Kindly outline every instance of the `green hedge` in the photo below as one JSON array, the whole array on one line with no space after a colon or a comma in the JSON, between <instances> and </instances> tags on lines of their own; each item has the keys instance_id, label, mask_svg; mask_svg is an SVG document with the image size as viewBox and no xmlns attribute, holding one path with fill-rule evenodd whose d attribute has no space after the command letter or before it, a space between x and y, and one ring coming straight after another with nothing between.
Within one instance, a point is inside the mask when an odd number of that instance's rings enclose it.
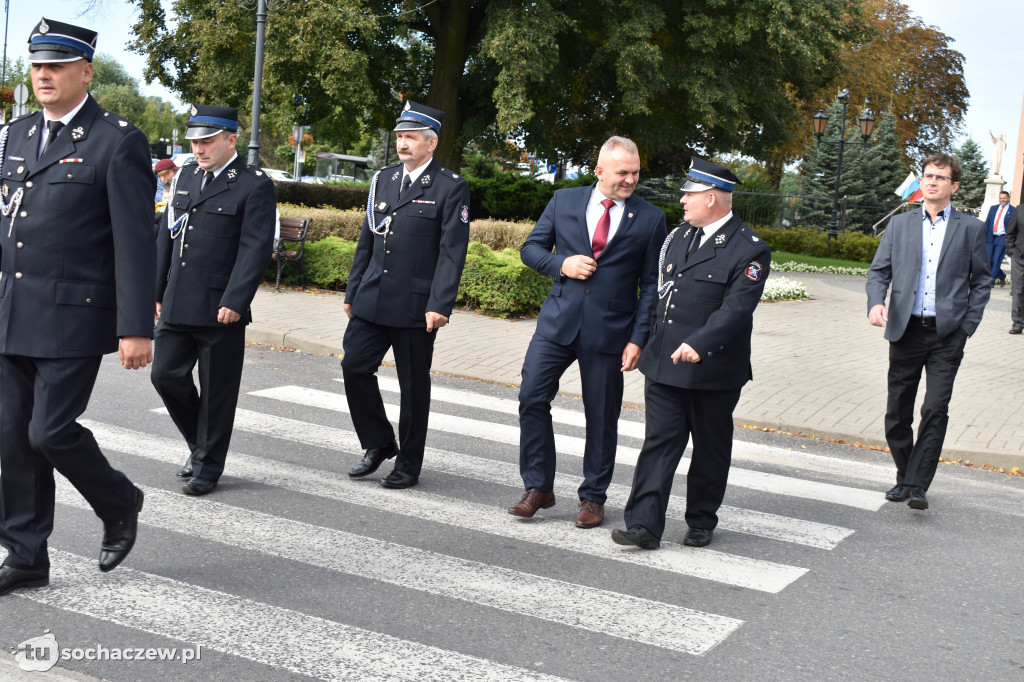
<instances>
[{"instance_id":1,"label":"green hedge","mask_svg":"<svg viewBox=\"0 0 1024 682\"><path fill-rule=\"evenodd\" d=\"M536 315L552 286L552 280L534 271L522 263L518 251L509 248L496 252L480 242L472 242L469 248L456 303L480 310L485 314L497 317L519 317Z\"/></svg>"},{"instance_id":2,"label":"green hedge","mask_svg":"<svg viewBox=\"0 0 1024 682\"><path fill-rule=\"evenodd\" d=\"M365 209L367 204L369 191L365 189L327 185L322 185L292 181L274 181L278 203L298 204L310 207L331 207L342 210L357 208Z\"/></svg>"},{"instance_id":3,"label":"green hedge","mask_svg":"<svg viewBox=\"0 0 1024 682\"><path fill-rule=\"evenodd\" d=\"M799 254L865 262L871 262L878 247L879 239L868 234L851 230L840 232L830 245L827 232L805 228L786 229L766 227L754 227L755 231L761 236L773 251L782 251Z\"/></svg>"}]
</instances>

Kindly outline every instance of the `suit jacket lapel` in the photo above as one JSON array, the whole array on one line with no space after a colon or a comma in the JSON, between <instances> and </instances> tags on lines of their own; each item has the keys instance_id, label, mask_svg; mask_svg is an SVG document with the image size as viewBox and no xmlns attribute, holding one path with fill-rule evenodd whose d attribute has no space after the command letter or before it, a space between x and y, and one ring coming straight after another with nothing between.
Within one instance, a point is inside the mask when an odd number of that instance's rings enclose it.
<instances>
[{"instance_id":1,"label":"suit jacket lapel","mask_svg":"<svg viewBox=\"0 0 1024 682\"><path fill-rule=\"evenodd\" d=\"M685 261L681 266L682 271L715 257L717 250L726 246L737 230L740 223L738 216L734 213L732 217L710 237L709 241L701 245L691 258ZM684 249L688 249L690 242L688 237L685 241Z\"/></svg>"},{"instance_id":2,"label":"suit jacket lapel","mask_svg":"<svg viewBox=\"0 0 1024 682\"><path fill-rule=\"evenodd\" d=\"M956 238L956 233L962 229L962 222L960 213L954 210L952 210L947 223L943 241L940 251L937 267L941 267L942 262L946 255L952 242Z\"/></svg>"},{"instance_id":3,"label":"suit jacket lapel","mask_svg":"<svg viewBox=\"0 0 1024 682\"><path fill-rule=\"evenodd\" d=\"M605 249L602 254L607 252L629 229L633 224L634 218L638 212L639 200L634 196L630 196L623 204L621 217L615 233L606 245Z\"/></svg>"},{"instance_id":4,"label":"suit jacket lapel","mask_svg":"<svg viewBox=\"0 0 1024 682\"><path fill-rule=\"evenodd\" d=\"M400 207L423 195L423 188L432 184L436 176L436 173L439 167L435 159L431 159L426 168L417 180L411 184L406 193L399 198L400 184L405 172L404 168L400 168L401 172L398 179L398 192L396 190L394 208Z\"/></svg>"}]
</instances>

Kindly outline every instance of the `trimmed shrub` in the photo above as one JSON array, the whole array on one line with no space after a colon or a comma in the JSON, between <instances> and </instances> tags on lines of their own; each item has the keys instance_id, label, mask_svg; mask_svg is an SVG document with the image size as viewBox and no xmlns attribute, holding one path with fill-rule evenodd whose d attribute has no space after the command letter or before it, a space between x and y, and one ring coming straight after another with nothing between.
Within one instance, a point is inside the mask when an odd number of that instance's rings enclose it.
<instances>
[{"instance_id":1,"label":"trimmed shrub","mask_svg":"<svg viewBox=\"0 0 1024 682\"><path fill-rule=\"evenodd\" d=\"M310 207L326 206L342 210L356 208L364 208L367 204L369 191L364 189L327 185L322 185L292 181L274 181L278 203L297 204Z\"/></svg>"},{"instance_id":2,"label":"trimmed shrub","mask_svg":"<svg viewBox=\"0 0 1024 682\"><path fill-rule=\"evenodd\" d=\"M316 242L307 242L303 258L305 262L307 285L330 290L344 290L352 265L357 243L332 236ZM298 267L293 265L288 280L298 282Z\"/></svg>"},{"instance_id":3,"label":"trimmed shrub","mask_svg":"<svg viewBox=\"0 0 1024 682\"><path fill-rule=\"evenodd\" d=\"M782 251L813 256L826 257L864 262L870 262L873 258L880 239L864 233L848 230L839 233L830 248L827 232L805 228L786 229L766 227L754 227L755 231L761 236L773 251Z\"/></svg>"},{"instance_id":4,"label":"trimmed shrub","mask_svg":"<svg viewBox=\"0 0 1024 682\"><path fill-rule=\"evenodd\" d=\"M279 203L278 209L282 217L297 218L313 218L307 237L307 247L310 241L318 241L330 236L334 236L349 241L358 241L361 225L365 215L365 208L348 210L344 211L328 207L312 208L304 206Z\"/></svg>"},{"instance_id":5,"label":"trimmed shrub","mask_svg":"<svg viewBox=\"0 0 1024 682\"><path fill-rule=\"evenodd\" d=\"M510 317L533 316L537 314L552 285L552 280L534 271L523 264L517 251L510 248L495 252L483 243L473 242L469 246L466 263L460 284L457 300L458 304L478 309L485 314L501 318Z\"/></svg>"}]
</instances>

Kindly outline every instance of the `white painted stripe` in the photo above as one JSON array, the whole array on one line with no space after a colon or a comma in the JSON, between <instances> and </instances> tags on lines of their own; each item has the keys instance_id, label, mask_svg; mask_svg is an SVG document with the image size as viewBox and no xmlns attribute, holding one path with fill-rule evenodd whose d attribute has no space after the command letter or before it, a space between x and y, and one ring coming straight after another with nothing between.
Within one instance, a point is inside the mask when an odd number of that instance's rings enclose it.
<instances>
[{"instance_id":1,"label":"white painted stripe","mask_svg":"<svg viewBox=\"0 0 1024 682\"><path fill-rule=\"evenodd\" d=\"M51 549L51 585L47 588L19 591L11 593L39 603L236 656L277 669L328 680L409 680L413 682L423 680L555 680L560 679L524 669L409 641L152 574L122 567L106 575L96 570L95 560Z\"/></svg>"},{"instance_id":2,"label":"white painted stripe","mask_svg":"<svg viewBox=\"0 0 1024 682\"><path fill-rule=\"evenodd\" d=\"M883 495L877 491L793 478L769 473L732 467L729 474L729 485L766 492L843 505L873 511L880 509L885 503ZM429 418L430 428L506 444L519 445L519 427L493 423L435 412L431 412ZM298 386L283 386L249 393L253 395L334 411L348 413L348 406L344 395ZM555 433L557 453L583 457L585 439ZM636 466L639 449L618 445L616 453L616 463ZM388 418L397 422L399 415L399 406L384 404ZM683 457L676 472L686 474L690 459Z\"/></svg>"},{"instance_id":3,"label":"white painted stripe","mask_svg":"<svg viewBox=\"0 0 1024 682\"><path fill-rule=\"evenodd\" d=\"M728 530L830 550L855 531L851 529L723 505L719 512L719 527ZM362 452L357 435L351 431L240 409L236 411L235 429L280 438L287 433L287 439L319 447L358 454ZM520 488L521 482L519 465L428 447L425 450L424 469ZM608 489L608 505L624 508L630 493L629 487L612 483ZM672 495L666 517L685 522L685 497ZM577 488L558 476L555 488L556 494L573 501L577 499Z\"/></svg>"},{"instance_id":4,"label":"white painted stripe","mask_svg":"<svg viewBox=\"0 0 1024 682\"><path fill-rule=\"evenodd\" d=\"M370 481L353 481L344 475L232 452L229 457L231 475L264 484L428 521L612 560L776 594L805 573L808 569L728 554L705 548L698 550L664 542L660 551L633 551L614 544L607 535L597 542L593 533L581 532L568 522L524 523L498 508L442 496L415 489L392 492ZM82 419L82 424L93 431L102 447L178 465L188 457L184 443Z\"/></svg>"},{"instance_id":5,"label":"white painted stripe","mask_svg":"<svg viewBox=\"0 0 1024 682\"><path fill-rule=\"evenodd\" d=\"M435 385L431 386L431 400L471 407L518 416L519 410L518 401ZM550 410L553 422L585 428L586 422L584 412L558 407L553 405ZM618 424L618 434L642 440L645 436L645 423L619 419ZM401 393L397 379L378 376L378 384L381 390L390 393ZM344 379L339 377L334 380L344 384Z\"/></svg>"},{"instance_id":6,"label":"white painted stripe","mask_svg":"<svg viewBox=\"0 0 1024 682\"><path fill-rule=\"evenodd\" d=\"M143 524L178 532L187 527L188 535L249 550L510 612L694 655L704 654L743 624L740 620L575 584L405 546L225 505L205 498L198 499L147 487ZM62 478L56 501L88 511L88 503Z\"/></svg>"},{"instance_id":7,"label":"white painted stripe","mask_svg":"<svg viewBox=\"0 0 1024 682\"><path fill-rule=\"evenodd\" d=\"M739 440L734 440L733 451L733 461L746 461L800 468L820 473L837 474L883 484L895 481L895 466L883 466L831 456L825 456ZM431 400L471 407L518 416L519 401L434 385L431 390ZM584 428L586 424L585 414L581 411L552 406L551 413L553 422ZM618 424L618 435L644 440L645 435L645 423L619 419ZM398 380L387 377L378 377L379 389L391 393L401 393ZM337 382L344 383L343 378L335 378Z\"/></svg>"}]
</instances>

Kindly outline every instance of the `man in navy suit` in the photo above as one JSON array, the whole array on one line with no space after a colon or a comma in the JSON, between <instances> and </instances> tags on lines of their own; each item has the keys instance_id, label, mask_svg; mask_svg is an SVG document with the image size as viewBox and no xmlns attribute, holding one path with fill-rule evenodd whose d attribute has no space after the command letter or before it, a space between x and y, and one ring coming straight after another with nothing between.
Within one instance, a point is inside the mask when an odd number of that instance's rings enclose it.
<instances>
[{"instance_id":1,"label":"man in navy suit","mask_svg":"<svg viewBox=\"0 0 1024 682\"><path fill-rule=\"evenodd\" d=\"M922 183L924 199L922 207L894 216L882 236L867 277L868 319L872 325L886 328L884 335L889 342L888 398L885 419L886 439L897 468L896 485L884 495L890 501L906 501L911 508L924 511L929 505L925 494L934 476L948 425L948 405L967 339L977 330L989 298L992 280L982 221L953 210L950 197L959 187L962 169L956 157L938 153L923 160ZM912 415L923 369L927 368L926 390L915 443ZM886 292L890 290L889 307L885 305Z\"/></svg>"},{"instance_id":2,"label":"man in navy suit","mask_svg":"<svg viewBox=\"0 0 1024 682\"><path fill-rule=\"evenodd\" d=\"M1007 251L1006 236L1006 228L1016 208L1009 204L1010 196L1008 192L1002 190L999 195L999 203L990 207L985 223L986 229L986 244L992 272L992 283L994 284L998 281L1001 286L1005 285L1005 274L1000 267Z\"/></svg>"},{"instance_id":3,"label":"man in navy suit","mask_svg":"<svg viewBox=\"0 0 1024 682\"><path fill-rule=\"evenodd\" d=\"M606 490L612 478L623 389L623 373L634 369L646 342L656 298L658 252L667 232L664 212L632 194L639 178L640 160L636 145L626 138L612 137L602 146L596 167L597 184L557 191L521 250L522 263L555 280L540 313L535 333L524 360L520 393L520 469L526 490L520 502L508 509L509 513L525 518L554 505L555 446L550 407L563 373L575 361L579 362L586 419L586 440L577 527L590 528L602 524Z\"/></svg>"}]
</instances>

